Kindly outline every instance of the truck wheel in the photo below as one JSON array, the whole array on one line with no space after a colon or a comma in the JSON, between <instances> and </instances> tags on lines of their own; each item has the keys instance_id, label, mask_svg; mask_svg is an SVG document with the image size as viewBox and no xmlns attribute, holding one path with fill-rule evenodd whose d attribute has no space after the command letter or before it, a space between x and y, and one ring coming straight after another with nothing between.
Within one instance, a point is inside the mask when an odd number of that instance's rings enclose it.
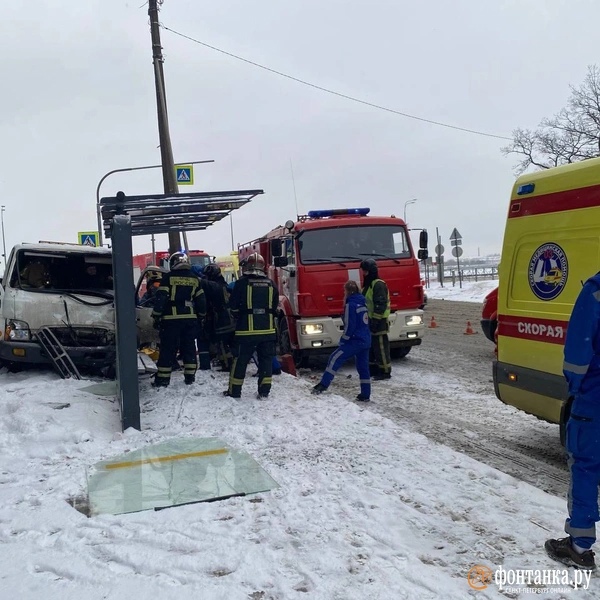
<instances>
[{"instance_id":1,"label":"truck wheel","mask_svg":"<svg viewBox=\"0 0 600 600\"><path fill-rule=\"evenodd\" d=\"M278 330L277 345L277 352L279 355L290 354L292 353L289 331L286 318L283 318L279 320Z\"/></svg>"},{"instance_id":2,"label":"truck wheel","mask_svg":"<svg viewBox=\"0 0 600 600\"><path fill-rule=\"evenodd\" d=\"M282 318L279 322L277 346L278 354L281 355L287 354L291 355L297 368L306 366L308 361L308 360L302 351L292 348L291 343L289 330L286 318Z\"/></svg>"},{"instance_id":3,"label":"truck wheel","mask_svg":"<svg viewBox=\"0 0 600 600\"><path fill-rule=\"evenodd\" d=\"M406 347L402 346L403 347L399 347L390 349L390 352L391 358L396 359L401 359L406 357L409 353L411 349L411 347L410 346Z\"/></svg>"}]
</instances>

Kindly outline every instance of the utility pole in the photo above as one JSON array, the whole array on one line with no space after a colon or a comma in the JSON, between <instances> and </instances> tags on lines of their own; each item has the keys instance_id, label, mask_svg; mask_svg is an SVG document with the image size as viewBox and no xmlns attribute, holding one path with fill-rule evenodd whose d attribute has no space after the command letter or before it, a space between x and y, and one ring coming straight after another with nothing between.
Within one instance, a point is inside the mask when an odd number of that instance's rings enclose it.
<instances>
[{"instance_id":1,"label":"utility pole","mask_svg":"<svg viewBox=\"0 0 600 600\"><path fill-rule=\"evenodd\" d=\"M148 0L148 13L150 21L152 48L157 104L158 125L164 188L164 194L178 194L178 187L175 174L175 168L168 123L166 93L164 77L162 48L160 38L160 28L158 14L158 0ZM181 251L181 239L178 231L169 232L169 254Z\"/></svg>"}]
</instances>

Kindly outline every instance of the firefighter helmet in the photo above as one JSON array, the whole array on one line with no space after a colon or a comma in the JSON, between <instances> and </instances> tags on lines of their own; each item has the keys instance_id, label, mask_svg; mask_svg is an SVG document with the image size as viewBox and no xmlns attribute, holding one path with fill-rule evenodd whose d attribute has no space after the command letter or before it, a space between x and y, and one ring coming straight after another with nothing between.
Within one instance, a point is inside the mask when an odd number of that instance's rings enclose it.
<instances>
[{"instance_id":1,"label":"firefighter helmet","mask_svg":"<svg viewBox=\"0 0 600 600\"><path fill-rule=\"evenodd\" d=\"M162 279L162 272L155 270L150 270L146 272L146 276L147 280L158 280Z\"/></svg>"},{"instance_id":2,"label":"firefighter helmet","mask_svg":"<svg viewBox=\"0 0 600 600\"><path fill-rule=\"evenodd\" d=\"M219 266L215 263L210 263L204 268L203 273L206 278L210 280L214 280L218 278L221 274L221 270Z\"/></svg>"},{"instance_id":3,"label":"firefighter helmet","mask_svg":"<svg viewBox=\"0 0 600 600\"><path fill-rule=\"evenodd\" d=\"M171 270L184 269L190 269L190 264L189 257L185 253L181 252L176 252L170 256L169 261L169 265Z\"/></svg>"},{"instance_id":4,"label":"firefighter helmet","mask_svg":"<svg viewBox=\"0 0 600 600\"><path fill-rule=\"evenodd\" d=\"M259 253L255 252L247 257L243 262L242 271L243 274L250 274L265 275L265 261L263 257Z\"/></svg>"}]
</instances>

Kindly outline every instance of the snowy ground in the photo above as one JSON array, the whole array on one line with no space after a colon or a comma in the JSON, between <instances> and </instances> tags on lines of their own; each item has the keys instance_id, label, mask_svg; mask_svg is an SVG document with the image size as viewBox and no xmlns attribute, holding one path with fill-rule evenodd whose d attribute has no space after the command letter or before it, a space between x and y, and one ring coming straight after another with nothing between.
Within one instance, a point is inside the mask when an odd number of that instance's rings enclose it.
<instances>
[{"instance_id":1,"label":"snowy ground","mask_svg":"<svg viewBox=\"0 0 600 600\"><path fill-rule=\"evenodd\" d=\"M430 287L426 291L428 298L437 298L450 300L482 302L485 295L497 287L498 283L498 279L490 280L477 281L467 280L462 282L462 289L457 279L454 286L449 282L445 282L443 287L436 281L432 281Z\"/></svg>"},{"instance_id":2,"label":"snowy ground","mask_svg":"<svg viewBox=\"0 0 600 600\"><path fill-rule=\"evenodd\" d=\"M224 399L220 393L226 386L225 373L199 373L196 386L186 387L177 373L169 390L154 390L142 381L142 432L119 433L119 417L115 402L80 391L90 382L63 381L49 372L12 374L2 371L0 402L0 598L24 600L122 599L150 597L154 600L221 599L405 599L526 598L544 586L501 591L495 582L480 592L468 586L467 573L475 565L521 569L553 569L560 566L547 559L541 547L546 537L559 535L565 512L565 500L548 494L390 421L363 406L330 393L312 397L309 382L283 375L275 379L273 395L265 402L253 399L255 380L247 377L242 400ZM94 463L146 445L184 436L217 437L253 456L281 486L273 491L245 497L126 515L85 517L67 502L86 492L86 473ZM593 578L589 589L535 594L547 598L598 598L598 580ZM479 301L495 284L464 286L461 299ZM459 298L455 287L427 291L437 298Z\"/></svg>"}]
</instances>

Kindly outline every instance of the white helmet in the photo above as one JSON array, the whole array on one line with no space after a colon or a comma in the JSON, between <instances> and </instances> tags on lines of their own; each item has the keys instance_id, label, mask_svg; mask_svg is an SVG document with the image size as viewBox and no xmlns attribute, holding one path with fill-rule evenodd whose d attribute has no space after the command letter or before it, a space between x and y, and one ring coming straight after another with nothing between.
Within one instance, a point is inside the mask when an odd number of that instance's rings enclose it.
<instances>
[{"instance_id":1,"label":"white helmet","mask_svg":"<svg viewBox=\"0 0 600 600\"><path fill-rule=\"evenodd\" d=\"M169 265L171 270L184 269L190 269L190 262L189 258L186 253L180 252L176 252L170 256L169 261Z\"/></svg>"},{"instance_id":2,"label":"white helmet","mask_svg":"<svg viewBox=\"0 0 600 600\"><path fill-rule=\"evenodd\" d=\"M261 275L265 275L265 268L266 264L264 258L259 253L255 252L247 257L241 264L242 273L246 275L250 274Z\"/></svg>"}]
</instances>

